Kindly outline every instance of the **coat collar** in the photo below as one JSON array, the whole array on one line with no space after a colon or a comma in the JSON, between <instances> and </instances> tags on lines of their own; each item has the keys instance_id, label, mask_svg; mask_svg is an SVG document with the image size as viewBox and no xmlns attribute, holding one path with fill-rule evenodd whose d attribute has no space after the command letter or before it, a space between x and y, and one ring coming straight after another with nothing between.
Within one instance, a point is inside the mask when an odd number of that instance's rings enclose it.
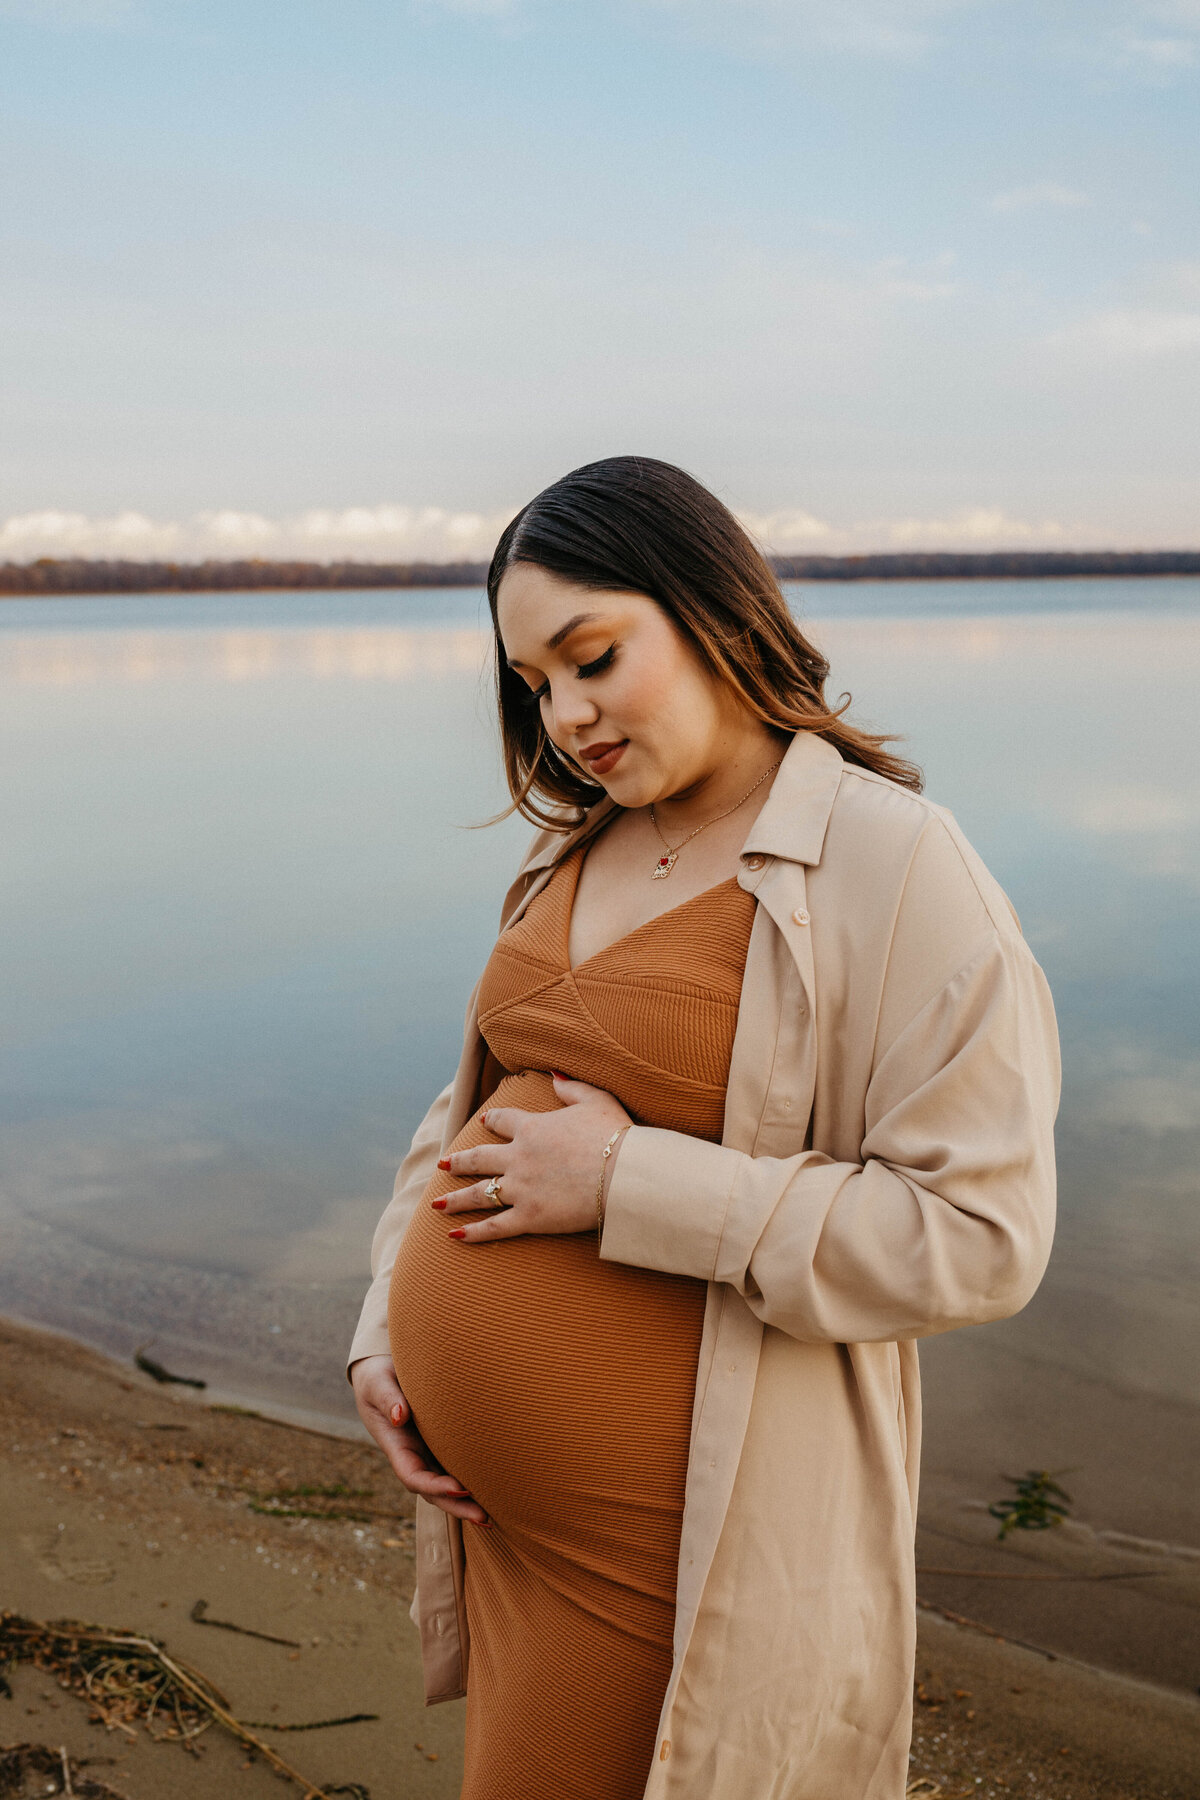
<instances>
[{"instance_id":1,"label":"coat collar","mask_svg":"<svg viewBox=\"0 0 1200 1800\"><path fill-rule=\"evenodd\" d=\"M796 733L775 776L767 798L741 850L740 856L763 855L815 866L820 860L826 831L845 765L836 748L810 731ZM602 828L619 808L607 796L591 808L581 823L565 832L542 831L535 840L520 872L528 877L554 865Z\"/></svg>"},{"instance_id":2,"label":"coat collar","mask_svg":"<svg viewBox=\"0 0 1200 1800\"><path fill-rule=\"evenodd\" d=\"M767 799L749 831L740 856L760 855L813 865L820 862L826 831L845 765L835 747L809 730L795 734L770 788Z\"/></svg>"}]
</instances>

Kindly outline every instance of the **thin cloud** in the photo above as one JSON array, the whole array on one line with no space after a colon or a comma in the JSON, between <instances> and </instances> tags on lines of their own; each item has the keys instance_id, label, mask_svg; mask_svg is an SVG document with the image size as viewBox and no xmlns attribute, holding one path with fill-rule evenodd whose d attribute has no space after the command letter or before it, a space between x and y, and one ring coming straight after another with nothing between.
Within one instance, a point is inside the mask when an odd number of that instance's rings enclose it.
<instances>
[{"instance_id":1,"label":"thin cloud","mask_svg":"<svg viewBox=\"0 0 1200 1800\"><path fill-rule=\"evenodd\" d=\"M395 561L486 561L514 509L480 512L397 505L319 508L277 519L252 511L230 509L201 513L181 521L157 520L132 510L105 517L52 509L12 516L0 524L0 561L29 561L41 556L140 560L267 559ZM936 550L1052 547L1067 540L1066 527L1052 520L1033 522L1017 518L994 506L967 506L941 516L865 520L837 526L799 505L766 511L741 511L738 516L752 536L771 554L843 554L877 550Z\"/></svg>"},{"instance_id":2,"label":"thin cloud","mask_svg":"<svg viewBox=\"0 0 1200 1800\"><path fill-rule=\"evenodd\" d=\"M768 513L740 512L741 521L767 552L778 554L852 554L894 551L977 551L1060 547L1080 534L1053 520L1032 521L1016 518L997 506L965 506L942 516L866 520L845 526L835 526L801 509L783 509Z\"/></svg>"},{"instance_id":3,"label":"thin cloud","mask_svg":"<svg viewBox=\"0 0 1200 1800\"><path fill-rule=\"evenodd\" d=\"M1056 182L1044 181L1002 192L992 197L988 204L991 210L1000 213L1018 213L1042 208L1071 209L1085 207L1090 204L1089 195Z\"/></svg>"},{"instance_id":4,"label":"thin cloud","mask_svg":"<svg viewBox=\"0 0 1200 1800\"><path fill-rule=\"evenodd\" d=\"M976 8L980 0L631 0L644 10L672 16L701 35L757 53L794 49L823 49L875 57L909 59L929 49L937 41L937 27L954 15Z\"/></svg>"},{"instance_id":5,"label":"thin cloud","mask_svg":"<svg viewBox=\"0 0 1200 1800\"><path fill-rule=\"evenodd\" d=\"M1195 40L1176 36L1160 36L1128 35L1121 40L1121 48L1127 61L1145 64L1152 69L1170 71L1195 67L1200 57Z\"/></svg>"},{"instance_id":6,"label":"thin cloud","mask_svg":"<svg viewBox=\"0 0 1200 1800\"><path fill-rule=\"evenodd\" d=\"M839 536L830 525L801 509L779 509L766 514L743 512L738 514L741 523L769 554L828 553Z\"/></svg>"},{"instance_id":7,"label":"thin cloud","mask_svg":"<svg viewBox=\"0 0 1200 1800\"><path fill-rule=\"evenodd\" d=\"M1200 815L1200 805L1195 794L1161 784L1127 782L1100 784L1079 795L1070 810L1070 819L1075 829L1101 835L1145 834L1179 830L1193 824Z\"/></svg>"},{"instance_id":8,"label":"thin cloud","mask_svg":"<svg viewBox=\"0 0 1200 1800\"><path fill-rule=\"evenodd\" d=\"M50 509L10 517L0 527L0 560L26 560L42 556L152 560L256 557L327 561L345 559L397 561L475 561L489 558L499 534L515 509L481 513L426 506L381 505L344 508L317 508L277 520L256 512L230 509L200 513L182 521L157 521L133 510L106 517Z\"/></svg>"},{"instance_id":9,"label":"thin cloud","mask_svg":"<svg viewBox=\"0 0 1200 1800\"><path fill-rule=\"evenodd\" d=\"M1195 0L1133 0L1116 9L1116 17L1099 39L1097 46L1101 59L1140 73L1149 80L1166 80L1200 66L1200 7Z\"/></svg>"},{"instance_id":10,"label":"thin cloud","mask_svg":"<svg viewBox=\"0 0 1200 1800\"><path fill-rule=\"evenodd\" d=\"M120 26L128 21L133 11L133 0L0 0L0 18L61 30L77 27L88 28L104 28Z\"/></svg>"},{"instance_id":11,"label":"thin cloud","mask_svg":"<svg viewBox=\"0 0 1200 1800\"><path fill-rule=\"evenodd\" d=\"M1054 547L1063 543L1066 533L1062 524L1053 520L1033 522L1012 517L999 507L975 506L959 509L943 517L925 518L916 517L884 522L874 528L889 547L899 550L971 550Z\"/></svg>"},{"instance_id":12,"label":"thin cloud","mask_svg":"<svg viewBox=\"0 0 1200 1800\"><path fill-rule=\"evenodd\" d=\"M1113 308L1088 318L1051 335L1048 341L1053 346L1099 354L1112 359L1151 359L1200 350L1200 310L1145 308Z\"/></svg>"},{"instance_id":13,"label":"thin cloud","mask_svg":"<svg viewBox=\"0 0 1200 1800\"><path fill-rule=\"evenodd\" d=\"M516 11L516 0L418 0L419 7L424 10L443 10L461 16L489 18L506 17Z\"/></svg>"}]
</instances>

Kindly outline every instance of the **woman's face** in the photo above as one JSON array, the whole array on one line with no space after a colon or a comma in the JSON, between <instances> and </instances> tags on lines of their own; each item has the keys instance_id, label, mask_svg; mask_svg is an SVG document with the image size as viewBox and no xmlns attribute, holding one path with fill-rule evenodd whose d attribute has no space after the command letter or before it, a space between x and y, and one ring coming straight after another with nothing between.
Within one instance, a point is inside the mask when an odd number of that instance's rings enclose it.
<instances>
[{"instance_id":1,"label":"woman's face","mask_svg":"<svg viewBox=\"0 0 1200 1800\"><path fill-rule=\"evenodd\" d=\"M517 563L503 575L498 598L498 625L507 661L528 687L552 743L624 808L640 807L688 792L709 779L750 721L727 687L710 675L690 645L658 604L637 592L597 590L570 583L535 565Z\"/></svg>"}]
</instances>

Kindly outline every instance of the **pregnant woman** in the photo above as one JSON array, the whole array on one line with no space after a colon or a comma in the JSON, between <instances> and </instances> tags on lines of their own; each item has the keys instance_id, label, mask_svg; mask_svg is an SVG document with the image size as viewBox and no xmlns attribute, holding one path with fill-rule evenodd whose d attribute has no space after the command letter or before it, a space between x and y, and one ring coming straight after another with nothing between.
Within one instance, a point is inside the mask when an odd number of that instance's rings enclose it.
<instances>
[{"instance_id":1,"label":"pregnant woman","mask_svg":"<svg viewBox=\"0 0 1200 1800\"><path fill-rule=\"evenodd\" d=\"M1049 995L1007 901L947 814L920 798L918 773L824 701L825 662L797 629L767 564L723 505L679 469L623 457L577 469L533 500L503 533L489 573L502 744L514 806L541 828L505 902L499 938L472 999L459 1071L422 1122L374 1240L373 1279L350 1359L361 1416L417 1502L417 1618L430 1701L467 1695L465 1800L899 1800L906 1784L915 1629L913 1543L920 1419L916 1339L1019 1310L1039 1282L1052 1236L1057 1044Z\"/></svg>"}]
</instances>

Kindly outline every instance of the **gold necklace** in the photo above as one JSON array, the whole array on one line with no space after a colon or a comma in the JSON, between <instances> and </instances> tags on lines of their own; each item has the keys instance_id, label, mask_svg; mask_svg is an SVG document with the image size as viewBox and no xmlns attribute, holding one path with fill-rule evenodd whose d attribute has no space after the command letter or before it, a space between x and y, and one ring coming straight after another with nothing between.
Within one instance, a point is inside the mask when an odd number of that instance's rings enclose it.
<instances>
[{"instance_id":1,"label":"gold necklace","mask_svg":"<svg viewBox=\"0 0 1200 1800\"><path fill-rule=\"evenodd\" d=\"M651 874L651 879L665 879L670 875L682 849L704 830L723 819L739 808L762 783L779 768L781 759L765 771L739 799L725 811L697 827L674 847L669 844L658 824L653 803L649 807L650 820L667 853L659 858Z\"/></svg>"}]
</instances>

